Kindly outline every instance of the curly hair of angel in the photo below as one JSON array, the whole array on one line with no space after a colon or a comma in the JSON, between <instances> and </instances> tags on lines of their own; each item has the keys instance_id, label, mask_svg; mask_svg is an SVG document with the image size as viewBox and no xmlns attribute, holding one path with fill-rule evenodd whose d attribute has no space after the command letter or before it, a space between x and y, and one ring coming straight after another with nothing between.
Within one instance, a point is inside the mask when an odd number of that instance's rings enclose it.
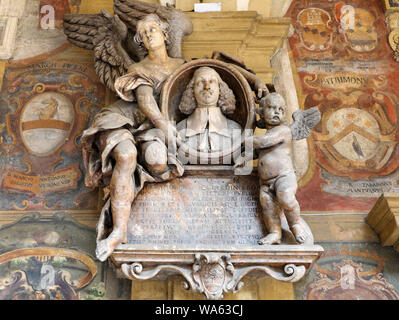
<instances>
[{"instance_id":1,"label":"curly hair of angel","mask_svg":"<svg viewBox=\"0 0 399 320\"><path fill-rule=\"evenodd\" d=\"M136 27L136 33L134 37L134 42L141 47L145 49L142 39L139 32L143 23L154 22L158 24L164 35L166 45L168 46L170 43L169 34L170 28L168 23L161 20L158 15L154 14L148 14L138 21Z\"/></svg>"},{"instance_id":2,"label":"curly hair of angel","mask_svg":"<svg viewBox=\"0 0 399 320\"><path fill-rule=\"evenodd\" d=\"M236 106L236 100L233 91L228 87L227 83L223 81L218 73L214 69L207 67L201 67L195 71L193 76L186 88L184 92L179 106L179 110L185 115L189 115L194 112L197 107L197 103L194 92L195 81L196 77L200 72L207 71L211 71L215 72L218 80L219 88L219 98L217 104L221 109L222 112L227 115L234 113Z\"/></svg>"}]
</instances>

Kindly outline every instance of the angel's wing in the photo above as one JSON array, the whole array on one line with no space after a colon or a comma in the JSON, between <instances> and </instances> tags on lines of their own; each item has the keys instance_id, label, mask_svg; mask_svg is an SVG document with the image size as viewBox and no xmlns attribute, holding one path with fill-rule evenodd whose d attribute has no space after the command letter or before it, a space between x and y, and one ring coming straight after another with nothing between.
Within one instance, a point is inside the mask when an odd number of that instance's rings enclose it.
<instances>
[{"instance_id":1,"label":"angel's wing","mask_svg":"<svg viewBox=\"0 0 399 320\"><path fill-rule=\"evenodd\" d=\"M115 92L114 84L116 79L121 76L126 74L129 66L133 62L121 45L122 38L126 37L127 27L118 18L111 15L104 10L99 14L68 14L64 15L64 32L71 43L79 47L91 50L94 50L95 62L95 70L101 82Z\"/></svg>"},{"instance_id":2,"label":"angel's wing","mask_svg":"<svg viewBox=\"0 0 399 320\"><path fill-rule=\"evenodd\" d=\"M310 133L310 129L314 127L319 123L321 119L321 115L319 109L316 107L314 107L304 111L302 110L298 110L294 112L292 116L294 121L292 125L290 126L292 134L293 140L300 140L309 137Z\"/></svg>"},{"instance_id":3,"label":"angel's wing","mask_svg":"<svg viewBox=\"0 0 399 320\"><path fill-rule=\"evenodd\" d=\"M193 26L190 18L180 10L178 10L172 7L167 7L156 4L148 3L136 0L114 0L114 11L129 28L132 32L128 32L127 50L128 48L130 56L140 55L139 49L129 37L132 37L136 32L136 25L138 20L146 15L153 13L157 15L161 20L166 21L169 25L169 32L170 44L168 47L168 55L173 58L182 58L182 39L193 32Z\"/></svg>"}]
</instances>

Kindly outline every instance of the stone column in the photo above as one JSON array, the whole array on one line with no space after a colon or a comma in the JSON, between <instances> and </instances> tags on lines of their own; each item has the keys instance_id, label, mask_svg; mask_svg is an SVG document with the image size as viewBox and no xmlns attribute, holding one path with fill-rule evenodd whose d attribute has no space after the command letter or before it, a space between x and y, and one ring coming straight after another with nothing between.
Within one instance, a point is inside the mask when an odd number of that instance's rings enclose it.
<instances>
[{"instance_id":1,"label":"stone column","mask_svg":"<svg viewBox=\"0 0 399 320\"><path fill-rule=\"evenodd\" d=\"M0 0L0 59L10 59L12 56L14 50L17 32L18 21L22 16L24 11L26 0Z\"/></svg>"},{"instance_id":2,"label":"stone column","mask_svg":"<svg viewBox=\"0 0 399 320\"><path fill-rule=\"evenodd\" d=\"M285 99L288 107L287 119L291 124L292 120L292 114L297 110L301 109L298 99L289 54L289 47L288 40L285 38L283 45L271 59L271 66L276 72L273 78L273 83L276 89ZM305 138L304 140L294 141L293 146L293 152L292 154L298 181L306 172L309 165L309 155L307 141Z\"/></svg>"},{"instance_id":3,"label":"stone column","mask_svg":"<svg viewBox=\"0 0 399 320\"><path fill-rule=\"evenodd\" d=\"M293 0L271 0L270 15L270 17L284 17L290 6Z\"/></svg>"}]
</instances>

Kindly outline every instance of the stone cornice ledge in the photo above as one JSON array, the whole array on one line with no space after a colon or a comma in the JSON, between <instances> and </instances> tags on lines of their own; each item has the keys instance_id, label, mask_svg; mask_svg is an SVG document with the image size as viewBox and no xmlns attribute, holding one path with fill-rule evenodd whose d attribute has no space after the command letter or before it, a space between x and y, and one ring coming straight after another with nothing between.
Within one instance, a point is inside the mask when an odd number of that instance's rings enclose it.
<instances>
[{"instance_id":1,"label":"stone cornice ledge","mask_svg":"<svg viewBox=\"0 0 399 320\"><path fill-rule=\"evenodd\" d=\"M383 193L380 197L366 218L366 222L371 226L378 235L382 246L393 246L399 252L399 193Z\"/></svg>"},{"instance_id":2,"label":"stone cornice ledge","mask_svg":"<svg viewBox=\"0 0 399 320\"><path fill-rule=\"evenodd\" d=\"M316 245L286 245L234 247L226 248L208 246L191 248L182 246L164 246L147 246L119 245L111 256L111 260L116 268L120 269L123 276L131 280L136 279L144 280L153 279L164 279L172 274L180 274L185 280L183 284L185 289L203 293L207 299L222 299L224 293L229 291L234 293L240 290L244 285L242 281L243 277L250 273L254 276L269 276L280 281L291 282L296 282L303 278L313 265L321 256L323 252L323 247Z\"/></svg>"},{"instance_id":3,"label":"stone cornice ledge","mask_svg":"<svg viewBox=\"0 0 399 320\"><path fill-rule=\"evenodd\" d=\"M287 38L290 28L291 21L290 18L264 18L255 11L241 11L237 12L218 12L198 13L190 12L186 14L193 20L194 32L183 40L183 54L186 59L199 58L206 56L210 57L213 50L221 51L229 53L240 58L266 82L271 83L274 74L274 70L270 65L270 58L276 51L282 47L283 41Z\"/></svg>"}]
</instances>

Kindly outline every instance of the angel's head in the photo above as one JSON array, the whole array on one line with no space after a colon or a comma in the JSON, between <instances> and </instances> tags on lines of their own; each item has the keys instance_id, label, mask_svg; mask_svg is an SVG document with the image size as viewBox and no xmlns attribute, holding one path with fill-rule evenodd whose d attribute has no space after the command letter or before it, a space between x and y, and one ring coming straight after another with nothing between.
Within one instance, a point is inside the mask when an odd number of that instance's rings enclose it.
<instances>
[{"instance_id":1,"label":"angel's head","mask_svg":"<svg viewBox=\"0 0 399 320\"><path fill-rule=\"evenodd\" d=\"M285 116L286 110L286 105L285 101L281 95L275 92L269 94L265 97L260 100L260 107L256 111L264 122L264 127L272 127L280 125L283 121Z\"/></svg>"},{"instance_id":2,"label":"angel's head","mask_svg":"<svg viewBox=\"0 0 399 320\"><path fill-rule=\"evenodd\" d=\"M160 18L155 14L149 14L140 19L137 23L136 30L136 34L134 40L138 45L149 50L155 49L161 46L169 45L169 24L160 20Z\"/></svg>"},{"instance_id":3,"label":"angel's head","mask_svg":"<svg viewBox=\"0 0 399 320\"><path fill-rule=\"evenodd\" d=\"M233 113L236 107L236 100L233 92L214 69L207 67L201 67L195 71L192 79L191 79L184 92L179 107L180 111L185 114L188 115L194 112L198 105L211 107L212 105L219 106L224 114L229 114Z\"/></svg>"}]
</instances>

